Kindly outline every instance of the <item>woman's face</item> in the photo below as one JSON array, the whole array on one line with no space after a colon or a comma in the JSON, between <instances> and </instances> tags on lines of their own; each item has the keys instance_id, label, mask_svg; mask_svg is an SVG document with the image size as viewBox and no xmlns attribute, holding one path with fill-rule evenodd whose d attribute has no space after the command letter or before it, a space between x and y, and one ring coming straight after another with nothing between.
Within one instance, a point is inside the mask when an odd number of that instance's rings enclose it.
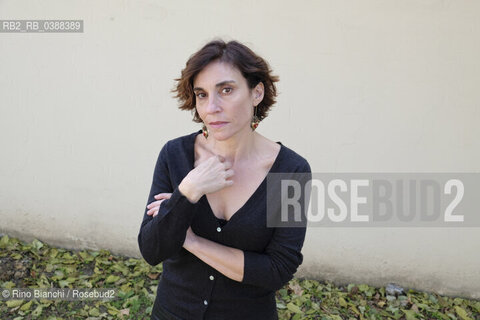
<instances>
[{"instance_id":1,"label":"woman's face","mask_svg":"<svg viewBox=\"0 0 480 320\"><path fill-rule=\"evenodd\" d=\"M195 78L193 84L196 102L196 109L200 117L208 129L209 135L213 135L216 140L225 140L235 136L240 136L244 133L251 130L250 126L255 106L259 104L263 98L263 83L259 83L253 90L249 89L246 80L238 69L227 63L215 61L206 66Z\"/></svg>"}]
</instances>

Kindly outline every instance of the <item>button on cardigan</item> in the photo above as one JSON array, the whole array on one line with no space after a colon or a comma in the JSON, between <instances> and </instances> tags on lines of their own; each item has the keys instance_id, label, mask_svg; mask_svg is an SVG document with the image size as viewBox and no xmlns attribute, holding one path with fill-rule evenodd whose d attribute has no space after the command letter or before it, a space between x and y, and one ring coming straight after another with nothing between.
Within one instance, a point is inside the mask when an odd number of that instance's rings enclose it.
<instances>
[{"instance_id":1,"label":"button on cardigan","mask_svg":"<svg viewBox=\"0 0 480 320\"><path fill-rule=\"evenodd\" d=\"M155 218L145 212L138 237L139 250L146 262L153 266L163 262L163 270L158 286L152 316L163 320L167 313L171 319L278 319L276 307L275 292L282 287L290 280L303 260L301 249L304 242L306 227L291 227L269 228L266 223L266 177L243 206L227 221L216 218L204 194L196 204L191 203L178 189L180 182L194 167L194 145L196 137L202 130L168 141L160 151L155 167L152 184L147 204L154 202L154 195L167 192L172 194L170 199L163 201ZM244 275L242 281L236 281L225 276L182 247L190 225L195 234L223 245L244 250ZM269 173L311 172L308 162L302 157L279 142L280 150L271 168Z\"/></svg>"}]
</instances>

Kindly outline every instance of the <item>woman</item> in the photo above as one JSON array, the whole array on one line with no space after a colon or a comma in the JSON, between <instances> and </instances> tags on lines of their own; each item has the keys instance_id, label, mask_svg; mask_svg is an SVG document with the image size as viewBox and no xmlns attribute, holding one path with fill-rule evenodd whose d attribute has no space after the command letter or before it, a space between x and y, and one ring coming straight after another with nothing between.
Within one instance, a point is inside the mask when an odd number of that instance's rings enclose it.
<instances>
[{"instance_id":1,"label":"woman","mask_svg":"<svg viewBox=\"0 0 480 320\"><path fill-rule=\"evenodd\" d=\"M268 228L266 221L266 174L277 172L310 172L310 166L306 160L279 142L274 142L257 133L255 129L275 102L277 77L272 75L267 63L240 42L214 40L190 57L174 91L181 104L180 109L194 111L194 121L203 123L203 130L168 141L160 152L155 168L152 185L138 239L140 250L145 260L152 265L164 262L151 319L277 319L275 292L290 280L304 258L301 254L306 228Z\"/></svg>"}]
</instances>

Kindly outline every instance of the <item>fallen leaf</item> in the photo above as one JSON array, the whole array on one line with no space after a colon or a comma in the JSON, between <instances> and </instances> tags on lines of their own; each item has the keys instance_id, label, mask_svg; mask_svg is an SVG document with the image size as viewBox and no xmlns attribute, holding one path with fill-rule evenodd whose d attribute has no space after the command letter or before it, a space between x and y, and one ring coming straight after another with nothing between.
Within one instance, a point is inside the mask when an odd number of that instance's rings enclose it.
<instances>
[{"instance_id":1,"label":"fallen leaf","mask_svg":"<svg viewBox=\"0 0 480 320\"><path fill-rule=\"evenodd\" d=\"M29 310L33 302L34 301L30 301L21 306L20 310L24 311Z\"/></svg>"},{"instance_id":2,"label":"fallen leaf","mask_svg":"<svg viewBox=\"0 0 480 320\"><path fill-rule=\"evenodd\" d=\"M345 307L349 306L348 305L348 303L342 298L344 297L339 297L338 301L339 301L340 306Z\"/></svg>"},{"instance_id":3,"label":"fallen leaf","mask_svg":"<svg viewBox=\"0 0 480 320\"><path fill-rule=\"evenodd\" d=\"M301 286L297 283L292 284L291 282L288 286L289 286L289 287L294 293L295 294L299 296L301 296L304 291Z\"/></svg>"},{"instance_id":4,"label":"fallen leaf","mask_svg":"<svg viewBox=\"0 0 480 320\"><path fill-rule=\"evenodd\" d=\"M12 308L17 307L23 304L24 301L22 300L8 300L6 303L7 307Z\"/></svg>"},{"instance_id":5,"label":"fallen leaf","mask_svg":"<svg viewBox=\"0 0 480 320\"><path fill-rule=\"evenodd\" d=\"M110 275L106 278L105 282L108 283L112 283L118 281L120 278L118 276L112 275Z\"/></svg>"},{"instance_id":6,"label":"fallen leaf","mask_svg":"<svg viewBox=\"0 0 480 320\"><path fill-rule=\"evenodd\" d=\"M468 317L468 315L466 311L462 308L459 306L455 306L455 310L458 315L459 315L462 320L473 320L472 318Z\"/></svg>"},{"instance_id":7,"label":"fallen leaf","mask_svg":"<svg viewBox=\"0 0 480 320\"><path fill-rule=\"evenodd\" d=\"M291 302L287 304L287 309L295 313L301 314L303 313L301 309L296 305L293 303Z\"/></svg>"},{"instance_id":8,"label":"fallen leaf","mask_svg":"<svg viewBox=\"0 0 480 320\"><path fill-rule=\"evenodd\" d=\"M150 278L150 279L155 280L159 277L160 273L150 273L146 275Z\"/></svg>"}]
</instances>

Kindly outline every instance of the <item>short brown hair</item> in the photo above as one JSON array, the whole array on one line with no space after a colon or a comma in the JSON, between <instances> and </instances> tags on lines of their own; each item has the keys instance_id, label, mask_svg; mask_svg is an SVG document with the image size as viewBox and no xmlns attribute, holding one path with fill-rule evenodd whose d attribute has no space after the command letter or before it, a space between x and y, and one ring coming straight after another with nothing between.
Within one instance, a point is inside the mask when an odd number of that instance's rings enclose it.
<instances>
[{"instance_id":1,"label":"short brown hair","mask_svg":"<svg viewBox=\"0 0 480 320\"><path fill-rule=\"evenodd\" d=\"M226 42L220 39L216 39L209 42L201 49L195 53L190 57L181 73L181 77L176 79L177 83L172 92L176 93L175 97L179 100L180 104L179 108L183 110L189 110L194 111L194 116L193 121L198 122L202 122L196 110L196 97L193 90L193 81L196 75L211 62L216 61L229 63L238 69L246 79L248 87L252 89L261 81L264 86L264 98L257 107L257 116L261 121L267 116L270 109L276 102L275 98L277 94L275 83L279 81L279 77L273 75L268 63L262 58L255 54L251 49L239 42L233 41Z\"/></svg>"}]
</instances>

